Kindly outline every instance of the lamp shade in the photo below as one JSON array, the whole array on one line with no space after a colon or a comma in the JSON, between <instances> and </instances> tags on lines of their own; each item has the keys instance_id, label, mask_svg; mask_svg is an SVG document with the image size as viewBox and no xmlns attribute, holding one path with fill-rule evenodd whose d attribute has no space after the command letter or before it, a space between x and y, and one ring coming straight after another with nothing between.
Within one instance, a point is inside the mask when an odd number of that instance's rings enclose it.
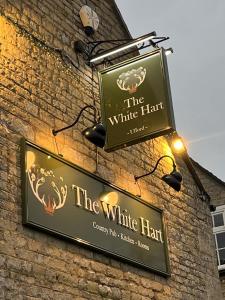
<instances>
[{"instance_id":1,"label":"lamp shade","mask_svg":"<svg viewBox=\"0 0 225 300\"><path fill-rule=\"evenodd\" d=\"M162 179L162 180L175 190L180 192L181 186L182 177L180 173L176 171L174 171L169 174L163 176Z\"/></svg>"},{"instance_id":2,"label":"lamp shade","mask_svg":"<svg viewBox=\"0 0 225 300\"><path fill-rule=\"evenodd\" d=\"M173 171L169 174L172 176L176 179L177 179L177 181L181 183L182 181L182 176L179 172L175 171Z\"/></svg>"},{"instance_id":3,"label":"lamp shade","mask_svg":"<svg viewBox=\"0 0 225 300\"><path fill-rule=\"evenodd\" d=\"M102 123L97 123L97 124L84 130L82 133L85 137L88 140L92 143L96 145L98 147L103 148L105 144L106 132L104 127Z\"/></svg>"}]
</instances>

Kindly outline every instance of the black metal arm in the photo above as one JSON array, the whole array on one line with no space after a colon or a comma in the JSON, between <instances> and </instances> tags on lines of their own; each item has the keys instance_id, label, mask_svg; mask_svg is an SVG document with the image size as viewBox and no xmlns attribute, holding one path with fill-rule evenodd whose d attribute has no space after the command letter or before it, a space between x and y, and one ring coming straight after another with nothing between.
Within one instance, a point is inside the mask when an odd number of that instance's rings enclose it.
<instances>
[{"instance_id":1,"label":"black metal arm","mask_svg":"<svg viewBox=\"0 0 225 300\"><path fill-rule=\"evenodd\" d=\"M87 45L93 45L93 46L90 51L90 57L91 57L96 47L97 47L102 44L107 44L105 43L113 44L117 45L117 43L124 42L131 42L135 40L136 39L129 38L131 39L125 39L109 40L105 40L91 41L87 42ZM169 37L153 37L152 40L158 40L156 41L151 41L148 46L155 46L159 43L169 39ZM120 46L124 44L119 44ZM103 48L102 50L104 50Z\"/></svg>"},{"instance_id":2,"label":"black metal arm","mask_svg":"<svg viewBox=\"0 0 225 300\"><path fill-rule=\"evenodd\" d=\"M147 47L152 46L156 48L158 48L158 44L164 41L169 39L169 37L157 37L155 31L137 38L135 39L130 38L126 39L110 40L101 40L84 42L79 40L74 42L74 48L76 52L83 54L84 59L86 60L88 64L92 63L92 60L97 58L100 55L104 55L116 50L118 52L119 49L124 46L129 46L129 48L133 47L133 50L125 54L124 53L120 56L119 57L117 56L110 59L107 59L107 61L110 61L136 51L138 51ZM114 47L110 49L106 50L101 47L99 49L98 46L105 44L110 44L114 45ZM151 39L147 40L147 39L150 35L154 35ZM104 61L94 65L99 65L105 62ZM141 45L138 45L138 42L140 42Z\"/></svg>"},{"instance_id":3,"label":"black metal arm","mask_svg":"<svg viewBox=\"0 0 225 300\"><path fill-rule=\"evenodd\" d=\"M95 112L97 115L99 120L99 113L96 107L92 105L86 105L86 106L82 108L77 117L75 121L70 125L60 129L56 130L53 129L52 132L54 136L55 136L60 132L68 129L74 126L79 120L83 112L84 111L88 108L92 108ZM95 120L96 122L96 119Z\"/></svg>"},{"instance_id":4,"label":"black metal arm","mask_svg":"<svg viewBox=\"0 0 225 300\"><path fill-rule=\"evenodd\" d=\"M169 39L169 37L156 37L154 38L153 38L147 42L143 42L141 46L137 47L137 46L133 48L135 49L129 52L129 53L136 52L134 51L139 51L145 48L152 46L156 48L158 48L158 45L159 43ZM108 41L101 41L101 43L97 44L96 43L92 49L91 49L89 54L88 57L89 61L95 57L101 54L102 54L118 49L122 46L124 46L128 44L129 43L120 44L108 50L100 49L103 51L97 51L94 55L94 49L96 49L99 44L108 43ZM130 43L136 40L134 39L133 41L132 39L127 41L131 42ZM115 44L115 42L110 42L111 44ZM118 59L118 55L116 58ZM139 40L137 39L136 39L137 41ZM122 54L125 55L127 54ZM113 60L112 58L111 60ZM154 40L155 39L157 40Z\"/></svg>"},{"instance_id":5,"label":"black metal arm","mask_svg":"<svg viewBox=\"0 0 225 300\"><path fill-rule=\"evenodd\" d=\"M91 42L87 42L88 45L93 45L92 49L90 51L89 56L91 57L96 47L97 47L102 44L108 43L111 44L116 44L116 46L118 42L128 42L133 40L131 39L119 39L117 40L102 40ZM105 50L103 49L102 49L103 51Z\"/></svg>"},{"instance_id":6,"label":"black metal arm","mask_svg":"<svg viewBox=\"0 0 225 300\"><path fill-rule=\"evenodd\" d=\"M147 173L140 176L134 176L135 181L137 181L139 179L149 175L153 174L157 168L160 161L164 158L170 158L172 160L173 166L173 171L177 170L176 169L176 165L172 157L168 155L163 155L165 156L160 157L156 163L156 164L153 170Z\"/></svg>"}]
</instances>

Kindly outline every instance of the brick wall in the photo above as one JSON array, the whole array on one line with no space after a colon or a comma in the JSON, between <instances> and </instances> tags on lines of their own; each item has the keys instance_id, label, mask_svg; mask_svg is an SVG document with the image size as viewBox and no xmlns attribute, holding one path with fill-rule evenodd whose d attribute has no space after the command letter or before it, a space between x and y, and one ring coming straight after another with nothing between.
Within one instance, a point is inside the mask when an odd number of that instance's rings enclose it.
<instances>
[{"instance_id":1,"label":"brick wall","mask_svg":"<svg viewBox=\"0 0 225 300\"><path fill-rule=\"evenodd\" d=\"M0 4L0 88L0 112L1 116L0 133L0 232L0 299L64 299L89 300L89 299L182 300L220 299L220 288L214 252L214 247L211 228L211 219L208 207L197 195L197 188L182 162L176 161L184 179L181 193L175 193L159 179L164 173L171 170L170 161L164 160L155 174L140 181L143 199L164 210L167 230L169 253L171 268L171 277L165 278L150 272L83 248L77 245L22 226L22 218L20 141L23 137L55 153L58 149L50 130L71 124L84 104L94 104L99 107L97 72L93 74L94 79L92 88L92 71L84 62L81 57L77 58L73 50L73 41L86 38L80 22L78 13L81 7L86 1L73 0L2 0ZM80 131L91 124L93 116L91 112L87 112L76 127L62 133L56 137L59 152L68 160L134 194L139 193L132 174L140 174L152 168L159 157L171 153L166 139L160 138L111 153L105 153L83 139ZM118 14L113 1L87 1L100 17L100 28L93 39L118 39L130 37ZM58 53L53 47L63 49L73 62L72 64Z\"/></svg>"}]
</instances>

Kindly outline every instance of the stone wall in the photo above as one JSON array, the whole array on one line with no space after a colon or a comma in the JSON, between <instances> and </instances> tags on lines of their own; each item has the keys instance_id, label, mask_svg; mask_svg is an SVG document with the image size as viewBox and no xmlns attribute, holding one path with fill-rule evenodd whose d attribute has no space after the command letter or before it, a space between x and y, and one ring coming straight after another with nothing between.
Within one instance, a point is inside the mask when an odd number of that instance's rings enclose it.
<instances>
[{"instance_id":1,"label":"stone wall","mask_svg":"<svg viewBox=\"0 0 225 300\"><path fill-rule=\"evenodd\" d=\"M225 299L225 278L223 277L221 277L221 281L222 291L223 299Z\"/></svg>"},{"instance_id":2,"label":"stone wall","mask_svg":"<svg viewBox=\"0 0 225 300\"><path fill-rule=\"evenodd\" d=\"M78 13L81 7L86 1L73 0L1 0L0 5L0 112L1 116L0 131L0 231L0 298L13 300L56 299L93 300L97 299L170 300L212 300L221 300L220 287L214 252L211 218L208 205L198 198L198 190L183 163L177 159L178 168L183 176L182 192L176 193L163 183L159 178L166 172L171 171L171 162L165 159L154 174L140 181L143 199L164 210L167 231L171 274L168 279L145 270L84 248L80 246L22 226L21 172L20 141L23 137L53 152L63 154L64 158L134 194L139 192L132 175L138 175L151 169L159 157L166 154L172 154L165 138L160 138L111 153L106 153L86 141L81 135L81 130L90 125L93 118L92 112L87 112L76 127L59 134L54 142L51 129L71 124L84 104L93 104L99 107L97 72L92 70L86 65L81 57L77 57L73 50L73 41L79 39L86 40ZM114 1L92 1L86 3L94 8L100 18L99 30L93 39L120 39L130 37L116 9ZM57 48L65 50L60 52Z\"/></svg>"},{"instance_id":3,"label":"stone wall","mask_svg":"<svg viewBox=\"0 0 225 300\"><path fill-rule=\"evenodd\" d=\"M205 189L210 196L211 200L210 201L214 206L218 206L225 205L225 183L203 167L197 163L193 161L194 165L195 168L200 179L203 184ZM225 276L224 271L219 271L220 277L221 285L222 289L223 299L225 299Z\"/></svg>"},{"instance_id":4,"label":"stone wall","mask_svg":"<svg viewBox=\"0 0 225 300\"><path fill-rule=\"evenodd\" d=\"M209 194L211 199L211 203L216 206L225 205L225 183L210 172L200 165L198 163L194 162L194 165L198 174L199 177L208 194Z\"/></svg>"}]
</instances>

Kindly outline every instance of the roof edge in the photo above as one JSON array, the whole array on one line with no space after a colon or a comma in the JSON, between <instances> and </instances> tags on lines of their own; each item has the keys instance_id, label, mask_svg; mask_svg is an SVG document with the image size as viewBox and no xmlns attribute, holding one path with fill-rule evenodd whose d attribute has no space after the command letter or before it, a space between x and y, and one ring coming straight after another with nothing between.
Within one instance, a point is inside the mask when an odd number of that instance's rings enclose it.
<instances>
[{"instance_id":1,"label":"roof edge","mask_svg":"<svg viewBox=\"0 0 225 300\"><path fill-rule=\"evenodd\" d=\"M208 175L218 183L224 186L225 188L225 182L222 180L218 178L218 177L208 170L201 165L192 158L190 158L193 164L194 165L200 169L200 170L204 172Z\"/></svg>"},{"instance_id":2,"label":"roof edge","mask_svg":"<svg viewBox=\"0 0 225 300\"><path fill-rule=\"evenodd\" d=\"M132 40L133 38L127 26L126 22L125 22L121 13L115 1L116 0L111 1L113 2L115 9L118 15L121 20L121 23L122 21L124 27L127 32L128 35Z\"/></svg>"}]
</instances>

